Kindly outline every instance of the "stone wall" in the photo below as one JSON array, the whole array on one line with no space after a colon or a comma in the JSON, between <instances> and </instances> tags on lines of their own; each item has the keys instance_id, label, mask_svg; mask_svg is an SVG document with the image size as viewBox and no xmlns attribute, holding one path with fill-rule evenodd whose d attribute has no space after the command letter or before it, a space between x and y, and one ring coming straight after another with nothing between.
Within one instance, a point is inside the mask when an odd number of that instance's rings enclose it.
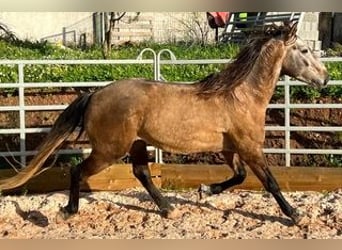
<instances>
[{"instance_id":1,"label":"stone wall","mask_svg":"<svg viewBox=\"0 0 342 250\"><path fill-rule=\"evenodd\" d=\"M319 40L319 12L304 12L302 15L300 22L299 21L298 33L297 33L300 38L306 41L312 49L316 51L320 51L322 43Z\"/></svg>"}]
</instances>

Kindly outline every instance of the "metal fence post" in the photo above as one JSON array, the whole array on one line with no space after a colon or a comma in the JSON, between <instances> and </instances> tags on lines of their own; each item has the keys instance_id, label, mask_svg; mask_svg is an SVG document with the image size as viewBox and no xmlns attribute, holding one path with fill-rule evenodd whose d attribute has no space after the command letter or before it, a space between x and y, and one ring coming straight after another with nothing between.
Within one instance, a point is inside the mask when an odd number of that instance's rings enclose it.
<instances>
[{"instance_id":1,"label":"metal fence post","mask_svg":"<svg viewBox=\"0 0 342 250\"><path fill-rule=\"evenodd\" d=\"M153 55L153 64L154 80L158 81L159 77L158 71L159 73L159 67L157 58L157 54L156 53L153 49L149 48L144 48L140 53L137 58L137 60L141 60L143 56L144 53L148 51L152 53ZM156 148L155 149L155 162L158 163L162 163L162 153L160 149Z\"/></svg>"},{"instance_id":2,"label":"metal fence post","mask_svg":"<svg viewBox=\"0 0 342 250\"><path fill-rule=\"evenodd\" d=\"M154 70L153 68L154 72L154 80L157 80L158 78L157 72L158 70L157 61L157 57L156 53L153 49L149 48L146 48L141 51L136 59L138 60L142 60L143 58L143 54L147 52L147 51L152 53L153 55L153 64Z\"/></svg>"},{"instance_id":3,"label":"metal fence post","mask_svg":"<svg viewBox=\"0 0 342 250\"><path fill-rule=\"evenodd\" d=\"M285 117L284 121L285 123L285 165L286 167L290 167L291 165L291 155L290 151L291 147L290 138L290 126L291 128L290 121L290 78L287 76L285 76L284 86L285 100L285 109L284 107Z\"/></svg>"},{"instance_id":4,"label":"metal fence post","mask_svg":"<svg viewBox=\"0 0 342 250\"><path fill-rule=\"evenodd\" d=\"M19 117L20 137L20 154L21 152L20 161L22 165L22 166L26 166L26 158L25 154L26 150L26 133L25 128L26 130L25 119L25 97L24 90L25 92L24 85L24 65L25 64L21 63L19 64L18 65L18 75L19 85L18 89L19 97Z\"/></svg>"},{"instance_id":5,"label":"metal fence post","mask_svg":"<svg viewBox=\"0 0 342 250\"><path fill-rule=\"evenodd\" d=\"M160 67L161 55L164 53L168 53L170 56L172 61L173 60L177 60L174 54L171 50L167 49L163 49L158 52L156 64L157 68L156 75L156 80L159 81L164 81L164 79L163 79L160 71ZM163 163L163 153L161 149L156 149L156 155L158 155L158 163Z\"/></svg>"}]
</instances>

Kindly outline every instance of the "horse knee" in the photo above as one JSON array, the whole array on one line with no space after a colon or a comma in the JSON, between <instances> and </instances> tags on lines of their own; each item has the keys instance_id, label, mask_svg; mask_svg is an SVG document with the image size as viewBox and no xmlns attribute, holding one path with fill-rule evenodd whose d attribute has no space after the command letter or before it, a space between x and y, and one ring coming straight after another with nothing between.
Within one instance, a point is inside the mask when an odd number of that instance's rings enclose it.
<instances>
[{"instance_id":1,"label":"horse knee","mask_svg":"<svg viewBox=\"0 0 342 250\"><path fill-rule=\"evenodd\" d=\"M130 154L133 165L147 165L148 163L147 143L142 140L136 140L133 144L130 150Z\"/></svg>"},{"instance_id":2,"label":"horse knee","mask_svg":"<svg viewBox=\"0 0 342 250\"><path fill-rule=\"evenodd\" d=\"M148 158L147 147L146 143L142 140L138 140L133 143L133 144L131 148L130 153L131 158L133 167L133 172L134 176L141 180L145 179L150 177L150 173L148 167Z\"/></svg>"}]
</instances>

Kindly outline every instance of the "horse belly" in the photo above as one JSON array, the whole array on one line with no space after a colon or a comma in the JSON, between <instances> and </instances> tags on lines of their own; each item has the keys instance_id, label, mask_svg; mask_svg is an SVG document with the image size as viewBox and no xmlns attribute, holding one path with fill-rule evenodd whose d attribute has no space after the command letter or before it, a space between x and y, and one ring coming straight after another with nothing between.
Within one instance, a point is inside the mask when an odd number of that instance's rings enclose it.
<instances>
[{"instance_id":1,"label":"horse belly","mask_svg":"<svg viewBox=\"0 0 342 250\"><path fill-rule=\"evenodd\" d=\"M151 133L149 133L146 131L139 133L139 138L140 137L150 144L167 152L184 154L204 152L218 152L223 150L223 135L220 133L211 133L207 132L203 133L189 133L186 131L179 131L176 133L170 129L168 130L162 132L164 133L158 133L161 131L155 130Z\"/></svg>"}]
</instances>

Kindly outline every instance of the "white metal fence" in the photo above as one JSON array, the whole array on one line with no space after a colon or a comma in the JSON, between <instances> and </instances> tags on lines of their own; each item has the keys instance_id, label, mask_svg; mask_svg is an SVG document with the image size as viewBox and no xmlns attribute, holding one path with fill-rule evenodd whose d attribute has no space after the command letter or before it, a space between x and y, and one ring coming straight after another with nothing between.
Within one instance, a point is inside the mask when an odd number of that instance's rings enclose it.
<instances>
[{"instance_id":1,"label":"white metal fence","mask_svg":"<svg viewBox=\"0 0 342 250\"><path fill-rule=\"evenodd\" d=\"M0 112L5 112L14 111L19 112L19 127L0 129L0 135L18 134L20 138L20 147L19 151L9 152L0 152L0 156L20 156L21 164L26 165L26 156L30 155L34 155L37 151L27 151L25 143L26 135L30 133L39 133L49 131L49 128L38 127L34 128L27 128L25 122L25 111L48 111L61 110L65 109L68 105L26 105L24 100L25 94L25 89L30 88L65 87L97 87L106 85L110 82L43 82L24 82L24 67L28 65L94 65L105 64L109 65L130 64L148 64L153 65L154 80L164 80L161 74L161 65L171 64L169 65L210 64L218 64L227 63L230 59L181 60L177 60L171 51L167 49L163 49L157 53L149 48L145 48L135 60L35 60L0 60L0 65L13 65L17 67L18 71L18 82L14 83L0 83L0 90L6 88L17 88L19 95L19 101L18 105L10 106L0 106ZM342 109L342 103L311 104L299 104L291 103L290 98L290 90L291 86L302 85L306 84L297 81L293 81L286 77L285 80L277 82L279 86L284 86L285 103L281 104L270 104L269 109L283 109L285 116L284 126L266 126L266 131L284 131L285 135L285 148L265 148L263 152L274 154L284 154L285 158L286 166L290 166L291 154L317 154L342 155L342 149L311 149L307 148L303 149L299 149L291 148L290 139L291 131L342 132L342 127L334 126L291 126L290 121L290 111L293 109L316 109L327 108ZM89 148L75 150L67 149L58 151L59 154L67 154L88 153L92 150ZM162 163L162 151L149 146L148 150L156 150L156 162ZM325 58L321 61L328 62L342 62L342 58ZM340 85L342 88L342 80L332 80L328 85ZM153 59L143 59L144 52L149 52L153 54ZM170 60L162 60L161 55L166 53L170 55Z\"/></svg>"}]
</instances>

